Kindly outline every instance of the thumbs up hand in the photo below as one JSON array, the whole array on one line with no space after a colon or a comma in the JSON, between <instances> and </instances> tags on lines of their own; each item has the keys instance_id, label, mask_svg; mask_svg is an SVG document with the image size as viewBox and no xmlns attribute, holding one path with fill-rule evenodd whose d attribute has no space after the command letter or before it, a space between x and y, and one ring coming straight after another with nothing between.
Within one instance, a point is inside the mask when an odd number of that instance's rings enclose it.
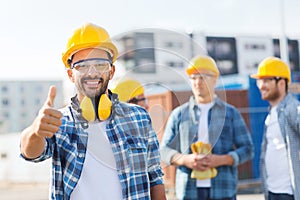
<instances>
[{"instance_id":1,"label":"thumbs up hand","mask_svg":"<svg viewBox=\"0 0 300 200\"><path fill-rule=\"evenodd\" d=\"M53 137L54 133L58 131L61 124L62 113L56 109L54 107L54 100L56 96L56 88L55 86L51 86L48 93L48 97L43 106L40 110L38 115L35 119L32 125L33 131L36 135L43 138L48 137L50 138Z\"/></svg>"}]
</instances>

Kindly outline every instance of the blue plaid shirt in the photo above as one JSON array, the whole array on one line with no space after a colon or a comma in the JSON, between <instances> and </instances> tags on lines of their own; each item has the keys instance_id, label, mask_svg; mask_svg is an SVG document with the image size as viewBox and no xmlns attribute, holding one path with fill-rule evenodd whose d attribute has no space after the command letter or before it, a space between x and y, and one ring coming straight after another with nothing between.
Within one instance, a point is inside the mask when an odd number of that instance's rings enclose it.
<instances>
[{"instance_id":1,"label":"blue plaid shirt","mask_svg":"<svg viewBox=\"0 0 300 200\"><path fill-rule=\"evenodd\" d=\"M300 102L291 94L287 94L283 100L279 103L277 108L278 116L278 121L280 128L281 133L285 143L288 154L288 161L294 195L295 200L300 200ZM265 157L267 148L267 144L266 131L267 127L265 126L261 149L260 162L260 169L266 200L268 195L268 190L266 181L267 177L267 174L265 166Z\"/></svg>"},{"instance_id":2,"label":"blue plaid shirt","mask_svg":"<svg viewBox=\"0 0 300 200\"><path fill-rule=\"evenodd\" d=\"M108 121L106 128L107 135L111 144L115 159L119 178L121 184L123 199L142 200L146 200L150 199L150 187L159 184L163 184L163 173L160 164L159 146L156 134L152 127L150 118L147 112L141 107L129 104L120 103L114 98L112 114ZM80 177L82 171L86 153L88 134L84 129L88 124L80 117L81 115L74 109L74 105L69 105L61 110L63 114L62 125L54 137L47 139L45 149L42 155L38 158L30 161L39 162L52 157L52 170L51 199L62 200L68 200Z\"/></svg>"},{"instance_id":3,"label":"blue plaid shirt","mask_svg":"<svg viewBox=\"0 0 300 200\"><path fill-rule=\"evenodd\" d=\"M213 145L212 153L221 155L228 154L232 156L234 160L233 166L223 166L217 167L218 173L216 177L211 180L210 197L214 199L230 198L236 196L238 180L237 166L253 158L254 152L252 140L244 121L237 109L230 105L222 101L216 97L215 102L208 115L209 123L209 142ZM190 145L198 140L198 128L200 115L200 111L193 96L191 96L190 101L175 109L171 114L168 120L161 144L161 153L162 159L166 164L170 164L172 158L176 153L189 154L191 153ZM191 169L184 166L178 166L176 172L176 196L180 199L198 199L197 195L196 180L191 178Z\"/></svg>"}]
</instances>

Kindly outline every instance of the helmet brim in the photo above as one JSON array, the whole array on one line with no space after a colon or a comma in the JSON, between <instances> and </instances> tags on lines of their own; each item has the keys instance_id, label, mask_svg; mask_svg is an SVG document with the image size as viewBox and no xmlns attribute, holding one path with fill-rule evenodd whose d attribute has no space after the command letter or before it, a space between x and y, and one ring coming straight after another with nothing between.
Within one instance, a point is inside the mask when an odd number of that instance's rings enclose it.
<instances>
[{"instance_id":1,"label":"helmet brim","mask_svg":"<svg viewBox=\"0 0 300 200\"><path fill-rule=\"evenodd\" d=\"M112 53L112 62L114 62L117 58L118 54L118 50L117 50L116 46L111 43L101 43L101 45L98 44L100 43L92 44L88 43L81 46L74 46L74 47L69 49L65 54L64 53L62 57L63 63L64 63L66 68L70 68L70 64L68 63L68 59L77 52L84 49L91 48L107 49L111 51L110 53Z\"/></svg>"}]
</instances>

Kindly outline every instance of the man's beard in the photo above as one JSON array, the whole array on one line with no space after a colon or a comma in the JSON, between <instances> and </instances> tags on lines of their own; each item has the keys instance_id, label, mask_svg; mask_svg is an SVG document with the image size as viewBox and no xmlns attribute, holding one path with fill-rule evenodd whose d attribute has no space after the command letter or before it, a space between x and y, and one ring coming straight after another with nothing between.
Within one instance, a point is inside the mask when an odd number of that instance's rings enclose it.
<instances>
[{"instance_id":1,"label":"man's beard","mask_svg":"<svg viewBox=\"0 0 300 200\"><path fill-rule=\"evenodd\" d=\"M88 97L92 99L96 99L100 98L101 95L106 93L108 86L109 79L103 79L102 77L100 78L96 77L98 78L83 78L80 80L80 84L76 87L78 88L79 92ZM86 88L87 87L84 82L85 82L86 79L91 80L98 80L102 86L99 88L92 89Z\"/></svg>"},{"instance_id":2,"label":"man's beard","mask_svg":"<svg viewBox=\"0 0 300 200\"><path fill-rule=\"evenodd\" d=\"M263 100L272 101L273 101L277 100L280 96L280 94L278 88L277 89L271 92L268 92L266 97L263 97Z\"/></svg>"}]
</instances>

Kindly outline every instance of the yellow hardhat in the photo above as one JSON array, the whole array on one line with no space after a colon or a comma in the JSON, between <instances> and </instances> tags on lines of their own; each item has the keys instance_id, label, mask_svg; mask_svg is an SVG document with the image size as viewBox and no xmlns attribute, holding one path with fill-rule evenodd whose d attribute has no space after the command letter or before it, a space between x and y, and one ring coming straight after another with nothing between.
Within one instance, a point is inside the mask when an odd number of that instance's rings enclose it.
<instances>
[{"instance_id":1,"label":"yellow hardhat","mask_svg":"<svg viewBox=\"0 0 300 200\"><path fill-rule=\"evenodd\" d=\"M111 91L114 93L118 94L119 100L124 102L128 102L131 99L144 93L144 88L141 83L135 80L131 79L121 79L116 81L115 81L111 88Z\"/></svg>"},{"instance_id":2,"label":"yellow hardhat","mask_svg":"<svg viewBox=\"0 0 300 200\"><path fill-rule=\"evenodd\" d=\"M251 77L256 79L260 78L271 77L280 77L288 79L288 83L289 82L291 81L291 77L290 70L287 64L280 59L276 57L267 57L260 63L258 67L257 74L252 74Z\"/></svg>"},{"instance_id":3,"label":"yellow hardhat","mask_svg":"<svg viewBox=\"0 0 300 200\"><path fill-rule=\"evenodd\" d=\"M200 55L202 56L197 56L193 58L190 62L190 64L186 70L186 72L188 75L200 73L201 70L209 70L213 72L214 72L217 77L219 76L219 71L215 62L211 57L207 56L206 56Z\"/></svg>"},{"instance_id":4,"label":"yellow hardhat","mask_svg":"<svg viewBox=\"0 0 300 200\"><path fill-rule=\"evenodd\" d=\"M62 58L63 62L68 69L70 65L68 61L74 53L78 52L80 50L88 48L99 48L107 51L111 54L113 63L115 61L118 55L118 51L116 47L112 42L109 35L105 29L96 25L89 23L88 23L75 30L73 34L69 39L67 44L66 51L63 53Z\"/></svg>"}]
</instances>

